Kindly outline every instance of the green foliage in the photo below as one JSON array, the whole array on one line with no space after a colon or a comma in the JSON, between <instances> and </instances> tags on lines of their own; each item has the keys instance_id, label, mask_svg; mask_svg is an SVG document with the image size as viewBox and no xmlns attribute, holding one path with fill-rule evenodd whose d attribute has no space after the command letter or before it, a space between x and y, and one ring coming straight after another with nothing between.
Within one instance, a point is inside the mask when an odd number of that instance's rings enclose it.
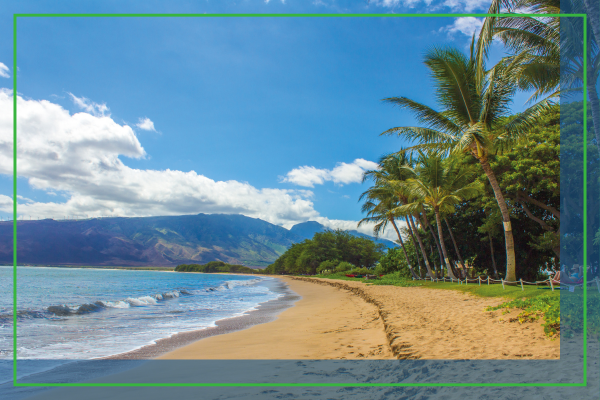
<instances>
[{"instance_id":1,"label":"green foliage","mask_svg":"<svg viewBox=\"0 0 600 400\"><path fill-rule=\"evenodd\" d=\"M359 278L346 277L347 272L339 272L333 274L323 275L319 275L320 278L334 279L351 281L355 281L364 282L368 284L377 285L384 285L404 287L410 287L423 286L423 282L405 278L397 273L393 273L385 275L381 278L372 280L373 279Z\"/></svg>"},{"instance_id":2,"label":"green foliage","mask_svg":"<svg viewBox=\"0 0 600 400\"><path fill-rule=\"evenodd\" d=\"M374 270L370 270L366 268L362 267L364 268L354 268L346 272L346 274L362 275L371 274L375 274L375 272Z\"/></svg>"},{"instance_id":3,"label":"green foliage","mask_svg":"<svg viewBox=\"0 0 600 400\"><path fill-rule=\"evenodd\" d=\"M525 299L516 299L499 305L494 307L487 307L487 311L499 310L501 309L508 310L515 308L523 310L518 314L517 319L519 323L536 321L543 316L545 321L543 325L546 335L550 337L557 335L560 329L560 296L550 295L541 295L536 297Z\"/></svg>"},{"instance_id":4,"label":"green foliage","mask_svg":"<svg viewBox=\"0 0 600 400\"><path fill-rule=\"evenodd\" d=\"M388 274L393 272L397 272L401 276L408 279L412 278L404 253L403 248L390 248L386 253L379 261L379 267L383 274ZM412 243L405 243L405 247L409 253L409 257L416 257L415 248Z\"/></svg>"},{"instance_id":5,"label":"green foliage","mask_svg":"<svg viewBox=\"0 0 600 400\"><path fill-rule=\"evenodd\" d=\"M354 268L355 268L355 266L348 262L343 261L338 264L338 265L335 269L336 272L340 272L349 271Z\"/></svg>"},{"instance_id":6,"label":"green foliage","mask_svg":"<svg viewBox=\"0 0 600 400\"><path fill-rule=\"evenodd\" d=\"M265 269L265 273L278 274L303 274L314 275L323 262L336 260L353 264L348 270L356 266L370 268L377 262L384 253L385 245L376 243L368 238L355 236L341 230L317 232L312 239L308 239L300 243L293 244L283 255Z\"/></svg>"},{"instance_id":7,"label":"green foliage","mask_svg":"<svg viewBox=\"0 0 600 400\"><path fill-rule=\"evenodd\" d=\"M318 274L319 273L324 273L325 271L329 272L333 272L339 264L340 262L337 260L326 260L321 263L317 269Z\"/></svg>"},{"instance_id":8,"label":"green foliage","mask_svg":"<svg viewBox=\"0 0 600 400\"><path fill-rule=\"evenodd\" d=\"M501 189L505 196L510 213L512 229L515 245L515 252L518 278L531 281L542 277L541 271L558 268L558 259L555 251L561 245L557 234L560 221L549 210L521 199L523 193L547 207L560 210L560 199L561 183L560 179L561 125L558 108L554 108L541 119L539 124L532 128L512 147L502 152L488 156L491 168L496 175ZM492 259L488 234L492 237L495 261L500 275L504 275L506 263L505 243L500 210L488 180L482 170L478 178L486 187L483 195L457 206L456 212L446 217L453 228L460 251L478 273L493 276ZM469 164L478 164L473 155L455 155L457 162ZM524 207L535 217L544 222L544 226L530 217Z\"/></svg>"},{"instance_id":9,"label":"green foliage","mask_svg":"<svg viewBox=\"0 0 600 400\"><path fill-rule=\"evenodd\" d=\"M249 273L254 274L263 272L260 270L254 269L241 265L228 264L221 261L212 261L203 265L195 264L186 264L178 265L175 269L175 271L180 272L192 272L215 273Z\"/></svg>"}]
</instances>

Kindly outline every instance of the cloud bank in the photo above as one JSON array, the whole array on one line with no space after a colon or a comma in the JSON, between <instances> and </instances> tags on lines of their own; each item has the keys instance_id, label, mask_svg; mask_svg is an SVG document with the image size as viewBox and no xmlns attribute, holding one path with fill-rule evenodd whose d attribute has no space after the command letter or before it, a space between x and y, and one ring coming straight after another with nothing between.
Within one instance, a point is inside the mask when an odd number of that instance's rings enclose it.
<instances>
[{"instance_id":1,"label":"cloud bank","mask_svg":"<svg viewBox=\"0 0 600 400\"><path fill-rule=\"evenodd\" d=\"M126 166L118 157L123 156L136 159L144 158L146 153L130 126L118 124L105 114L109 107L72 95L73 101L86 111L72 115L59 105L43 100L27 100L18 95L18 175L27 179L31 187L51 193L59 192L67 197L66 202L19 202L18 214L41 218L69 216L107 216L111 215L130 216L173 215L204 213L237 213L262 219L280 225L288 225L319 216L310 200L311 192L303 190L258 189L247 183L235 181L216 181L192 171L137 169ZM0 88L0 173L12 176L12 91ZM12 199L4 195L0 200L0 210L11 212Z\"/></svg>"},{"instance_id":2,"label":"cloud bank","mask_svg":"<svg viewBox=\"0 0 600 400\"><path fill-rule=\"evenodd\" d=\"M315 220L332 229L356 229L357 221L331 220L320 215L314 208L311 190L289 189L257 188L245 182L234 181L216 181L193 171L138 169L127 167L120 158L144 159L147 154L130 126L117 124L108 114L108 106L70 94L74 102L85 111L73 114L59 105L46 100L33 100L17 96L18 114L18 128L17 147L18 176L27 179L30 186L53 196L53 200L44 202L18 197L18 215L27 218L45 218L119 216L133 217L206 213L240 214L289 228L297 223ZM13 94L11 90L0 88L0 174L12 176L13 128L12 114ZM376 163L357 158L352 164L341 163L321 176L318 171L314 176L340 183L360 182L363 169L376 167ZM0 211L12 213L13 199L5 194L0 194ZM309 177L302 181L299 175L291 174L306 186L317 179ZM359 232L372 235L372 224L360 227ZM393 231L381 236L394 240Z\"/></svg>"}]
</instances>

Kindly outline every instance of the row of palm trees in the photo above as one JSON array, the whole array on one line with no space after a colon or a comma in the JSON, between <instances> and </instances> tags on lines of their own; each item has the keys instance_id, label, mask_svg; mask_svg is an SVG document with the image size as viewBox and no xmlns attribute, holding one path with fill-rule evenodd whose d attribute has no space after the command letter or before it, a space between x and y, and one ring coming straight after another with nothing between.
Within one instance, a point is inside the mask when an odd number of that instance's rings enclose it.
<instances>
[{"instance_id":1,"label":"row of palm trees","mask_svg":"<svg viewBox=\"0 0 600 400\"><path fill-rule=\"evenodd\" d=\"M598 98L595 87L600 67L596 37L591 38L589 49L577 49L576 42L582 38L570 39L560 31L567 28L578 29L577 20L563 21L558 18L498 17L487 17L477 40L474 34L468 55L452 47L435 47L427 53L424 61L433 79L438 110L405 97L391 97L383 100L413 113L420 126L393 127L381 135L396 135L415 144L380 160L378 170L364 172L364 181L373 180L373 186L362 194L363 210L368 215L358 223L375 222L374 233L379 234L390 224L394 227L413 277L418 277L411 264L396 219L405 219L410 238L420 249L419 265L422 258L429 276L440 276L444 271L433 271L415 221L424 229L430 231L437 245L442 264L451 278L466 277L466 269L449 224L445 221L461 265L457 267L450 262L443 236L441 219L453 212L455 205L483 193L483 185L475 179L479 172L474 167L459 165L455 156L464 152L474 157L485 174L493 191L502 217L507 262L505 280L516 281L515 248L508 206L489 161L489 156L509 149L526 136L533 126L554 104L556 98L580 90L583 83L581 61L583 51L589 52L588 87L591 79L594 91L588 89L591 98ZM521 9L542 13L560 13L561 2L557 0L493 0L489 12L494 15L502 11L515 12ZM486 64L489 49L493 39L500 39L511 54L489 68ZM515 117L511 117L511 103L518 90L534 92L528 101L534 104ZM433 232L426 210L434 213L436 220L437 236ZM587 6L578 0L571 0L569 4L577 11ZM594 123L596 136L600 147L599 124ZM592 99L592 113L595 121L598 114Z\"/></svg>"}]
</instances>

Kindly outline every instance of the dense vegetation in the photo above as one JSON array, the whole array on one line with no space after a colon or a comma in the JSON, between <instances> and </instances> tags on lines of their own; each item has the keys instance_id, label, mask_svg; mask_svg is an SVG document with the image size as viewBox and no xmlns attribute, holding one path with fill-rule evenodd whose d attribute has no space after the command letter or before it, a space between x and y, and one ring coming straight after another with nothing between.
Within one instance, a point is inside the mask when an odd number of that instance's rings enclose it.
<instances>
[{"instance_id":1,"label":"dense vegetation","mask_svg":"<svg viewBox=\"0 0 600 400\"><path fill-rule=\"evenodd\" d=\"M265 273L278 274L304 274L313 275L318 272L335 270L340 271L349 271L356 267L361 268L372 268L384 253L385 245L376 243L368 238L354 236L347 232L339 230L322 232L317 232L312 239L307 239L300 243L293 244L283 255L265 269Z\"/></svg>"},{"instance_id":2,"label":"dense vegetation","mask_svg":"<svg viewBox=\"0 0 600 400\"><path fill-rule=\"evenodd\" d=\"M175 271L180 272L192 272L215 273L259 273L262 271L247 267L242 265L228 264L224 262L220 261L212 261L202 265L196 264L186 264L178 265L175 269Z\"/></svg>"}]
</instances>

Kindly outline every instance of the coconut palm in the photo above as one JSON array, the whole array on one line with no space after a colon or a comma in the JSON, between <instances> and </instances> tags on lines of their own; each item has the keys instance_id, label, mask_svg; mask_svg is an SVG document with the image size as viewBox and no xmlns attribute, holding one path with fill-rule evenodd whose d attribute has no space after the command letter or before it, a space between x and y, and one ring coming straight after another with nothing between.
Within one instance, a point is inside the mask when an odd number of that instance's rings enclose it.
<instances>
[{"instance_id":1,"label":"coconut palm","mask_svg":"<svg viewBox=\"0 0 600 400\"><path fill-rule=\"evenodd\" d=\"M489 154L508 148L527 133L535 123L553 104L551 100L546 99L529 108L506 124L505 118L511 114L510 104L518 86L511 76L518 68L513 62L501 62L497 64L480 77L477 72L480 66L475 55L475 44L472 43L469 57L452 47L434 48L425 55L425 64L430 70L436 89L435 97L443 110L437 111L430 107L405 97L391 97L383 100L401 108L411 110L416 118L423 126L410 126L390 128L381 135L395 134L417 144L400 151L430 150L454 153L467 152L477 159L492 187L503 218L507 258L507 269L506 280L516 281L516 268L514 242L507 204L488 159Z\"/></svg>"},{"instance_id":2,"label":"coconut palm","mask_svg":"<svg viewBox=\"0 0 600 400\"><path fill-rule=\"evenodd\" d=\"M444 258L444 263L450 276L454 278L460 278L453 273L444 240L442 231L441 214L454 213L456 204L475 197L483 192L483 184L476 179L477 173L472 166L461 166L455 161L451 159L444 159L441 153L432 152L427 154L419 152L420 156L417 166L411 170L415 177L405 180L403 184L412 201L397 208L399 212L411 212L424 206L435 212L438 234Z\"/></svg>"},{"instance_id":3,"label":"coconut palm","mask_svg":"<svg viewBox=\"0 0 600 400\"><path fill-rule=\"evenodd\" d=\"M382 157L379 161L379 168L374 170L365 171L363 175L363 182L372 178L375 187L380 186L388 187L392 192L399 204L403 204L408 201L408 197L399 183L410 176L411 172L404 167L411 166L412 160L405 154L398 155L387 155ZM411 214L403 214L412 238L416 238L428 275L434 277L422 239Z\"/></svg>"},{"instance_id":4,"label":"coconut palm","mask_svg":"<svg viewBox=\"0 0 600 400\"><path fill-rule=\"evenodd\" d=\"M513 75L522 90L533 91L530 101L545 95L554 96L560 94L564 97L573 92L581 92L584 81L583 58L583 22L581 18L569 18L549 17L541 18L519 17L519 13L536 14L558 14L563 13L582 14L587 13L589 26L587 42L587 89L597 145L600 150L600 99L597 89L597 84L600 74L600 17L598 0L493 0L487 13L496 14L504 10L515 13L515 17L487 17L484 21L477 44L477 60L484 61L494 38L500 39L508 51L513 53L505 59L514 62L518 67ZM483 75L483 68L479 67L478 74Z\"/></svg>"},{"instance_id":5,"label":"coconut palm","mask_svg":"<svg viewBox=\"0 0 600 400\"><path fill-rule=\"evenodd\" d=\"M390 188L385 186L374 186L361 194L359 200L367 199L362 207L362 211L367 213L367 217L360 220L357 226L359 227L365 223L371 222L375 223L373 231L377 237L384 232L388 224L392 225L398 237L398 241L403 249L408 267L414 279L421 279L415 272L410 261L400 232L395 221L398 215L393 210L398 207L398 202Z\"/></svg>"},{"instance_id":6,"label":"coconut palm","mask_svg":"<svg viewBox=\"0 0 600 400\"><path fill-rule=\"evenodd\" d=\"M463 259L456 241L449 223L446 216L443 217L444 221L445 221L454 247L462 269L466 277L467 270L466 267L465 263Z\"/></svg>"}]
</instances>

